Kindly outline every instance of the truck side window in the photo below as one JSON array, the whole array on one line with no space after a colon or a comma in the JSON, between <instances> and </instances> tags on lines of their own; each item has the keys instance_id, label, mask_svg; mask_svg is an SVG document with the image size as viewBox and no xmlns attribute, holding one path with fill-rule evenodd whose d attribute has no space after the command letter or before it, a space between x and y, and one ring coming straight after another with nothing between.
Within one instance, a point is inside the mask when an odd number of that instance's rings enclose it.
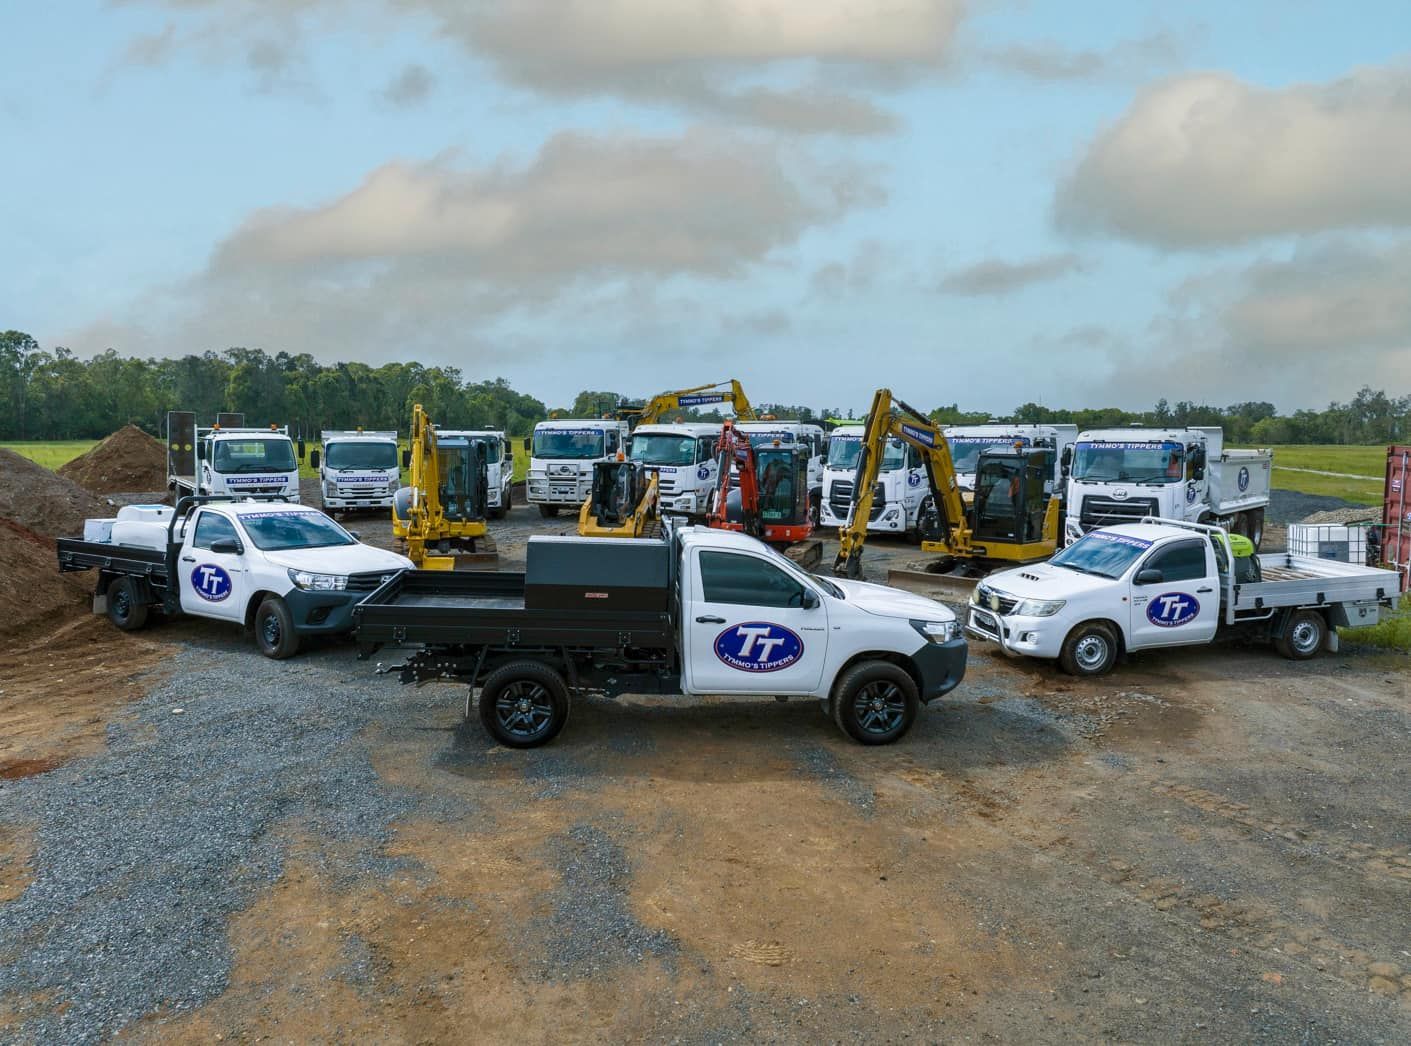
<instances>
[{"instance_id":1,"label":"truck side window","mask_svg":"<svg viewBox=\"0 0 1411 1046\"><path fill-rule=\"evenodd\" d=\"M775 607L801 607L803 603L803 586L783 571L766 561L742 554L701 550L699 558L704 600L711 603L742 604Z\"/></svg>"},{"instance_id":2,"label":"truck side window","mask_svg":"<svg viewBox=\"0 0 1411 1046\"><path fill-rule=\"evenodd\" d=\"M1207 562L1205 554L1205 544L1201 539L1177 542L1154 553L1143 565L1141 569L1158 569L1162 571L1164 582L1172 582L1201 579L1207 576Z\"/></svg>"},{"instance_id":3,"label":"truck side window","mask_svg":"<svg viewBox=\"0 0 1411 1046\"><path fill-rule=\"evenodd\" d=\"M239 540L237 532L233 524L225 516L209 511L202 511L197 521L196 528L192 542L193 547L209 550L217 540Z\"/></svg>"},{"instance_id":4,"label":"truck side window","mask_svg":"<svg viewBox=\"0 0 1411 1046\"><path fill-rule=\"evenodd\" d=\"M697 457L697 462L702 463L712 460L714 456L715 439L709 437L703 437L698 440Z\"/></svg>"}]
</instances>

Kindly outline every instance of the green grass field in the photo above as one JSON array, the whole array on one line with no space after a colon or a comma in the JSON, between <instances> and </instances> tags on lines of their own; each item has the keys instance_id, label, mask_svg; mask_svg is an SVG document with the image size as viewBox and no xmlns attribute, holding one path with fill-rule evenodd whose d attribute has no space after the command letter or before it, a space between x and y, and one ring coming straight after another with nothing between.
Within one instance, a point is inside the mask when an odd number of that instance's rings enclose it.
<instances>
[{"instance_id":1,"label":"green grass field","mask_svg":"<svg viewBox=\"0 0 1411 1046\"><path fill-rule=\"evenodd\" d=\"M13 451L51 470L56 470L71 460L90 450L99 440L74 440L70 441L28 441L0 442L0 446ZM527 475L529 456L519 440L511 440L514 456L514 467L513 478L515 482L523 481ZM304 478L316 478L317 473L304 462L300 465L300 475Z\"/></svg>"},{"instance_id":2,"label":"green grass field","mask_svg":"<svg viewBox=\"0 0 1411 1046\"><path fill-rule=\"evenodd\" d=\"M1386 453L1385 446L1335 445L1288 445L1273 447L1274 463L1273 488L1315 495L1337 497L1356 504L1379 504L1382 498ZM1367 479L1355 479L1342 476L1325 476L1310 472L1299 472L1296 468L1363 476Z\"/></svg>"}]
</instances>

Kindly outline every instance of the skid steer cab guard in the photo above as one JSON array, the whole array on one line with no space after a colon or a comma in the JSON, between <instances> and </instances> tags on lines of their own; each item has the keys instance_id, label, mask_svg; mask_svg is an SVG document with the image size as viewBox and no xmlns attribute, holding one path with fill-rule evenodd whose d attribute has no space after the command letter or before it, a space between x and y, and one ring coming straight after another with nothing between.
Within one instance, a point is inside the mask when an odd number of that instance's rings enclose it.
<instances>
[{"instance_id":1,"label":"skid steer cab guard","mask_svg":"<svg viewBox=\"0 0 1411 1046\"><path fill-rule=\"evenodd\" d=\"M620 457L616 460L594 462L590 494L581 508L578 531L581 536L641 538L658 518L657 503L657 474L642 463Z\"/></svg>"}]
</instances>

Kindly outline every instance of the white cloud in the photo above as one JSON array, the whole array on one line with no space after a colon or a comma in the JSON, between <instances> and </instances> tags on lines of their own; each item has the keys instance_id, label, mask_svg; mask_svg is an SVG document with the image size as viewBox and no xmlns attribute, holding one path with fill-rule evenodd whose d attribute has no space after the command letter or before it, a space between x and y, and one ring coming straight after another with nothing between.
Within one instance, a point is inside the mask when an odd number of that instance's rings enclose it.
<instances>
[{"instance_id":1,"label":"white cloud","mask_svg":"<svg viewBox=\"0 0 1411 1046\"><path fill-rule=\"evenodd\" d=\"M1104 232L1165 247L1198 247L1239 242L1259 237L1353 227L1406 226L1411 219L1411 68L1364 68L1339 81L1272 90L1250 85L1222 72L1176 77L1145 90L1122 117L1094 140L1057 197L1059 222L1074 229Z\"/></svg>"},{"instance_id":2,"label":"white cloud","mask_svg":"<svg viewBox=\"0 0 1411 1046\"><path fill-rule=\"evenodd\" d=\"M938 288L944 293L971 296L1002 295L1011 293L1035 284L1056 279L1082 271L1082 263L1077 255L1070 253L1058 253L1013 262L1000 259L988 259L953 272L942 278Z\"/></svg>"}]
</instances>

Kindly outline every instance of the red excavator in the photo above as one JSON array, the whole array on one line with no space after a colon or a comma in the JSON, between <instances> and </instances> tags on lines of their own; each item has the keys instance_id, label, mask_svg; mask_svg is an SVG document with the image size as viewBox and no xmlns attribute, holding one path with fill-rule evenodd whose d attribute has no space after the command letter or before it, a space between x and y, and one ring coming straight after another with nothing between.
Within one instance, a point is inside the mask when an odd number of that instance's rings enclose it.
<instances>
[{"instance_id":1,"label":"red excavator","mask_svg":"<svg viewBox=\"0 0 1411 1046\"><path fill-rule=\"evenodd\" d=\"M747 533L775 547L793 561L807 569L821 562L822 542L813 538L808 485L808 449L802 445L787 445L776 439L757 447L750 440L749 434L736 429L732 421L726 420L717 443L718 485L706 516L710 527Z\"/></svg>"}]
</instances>

